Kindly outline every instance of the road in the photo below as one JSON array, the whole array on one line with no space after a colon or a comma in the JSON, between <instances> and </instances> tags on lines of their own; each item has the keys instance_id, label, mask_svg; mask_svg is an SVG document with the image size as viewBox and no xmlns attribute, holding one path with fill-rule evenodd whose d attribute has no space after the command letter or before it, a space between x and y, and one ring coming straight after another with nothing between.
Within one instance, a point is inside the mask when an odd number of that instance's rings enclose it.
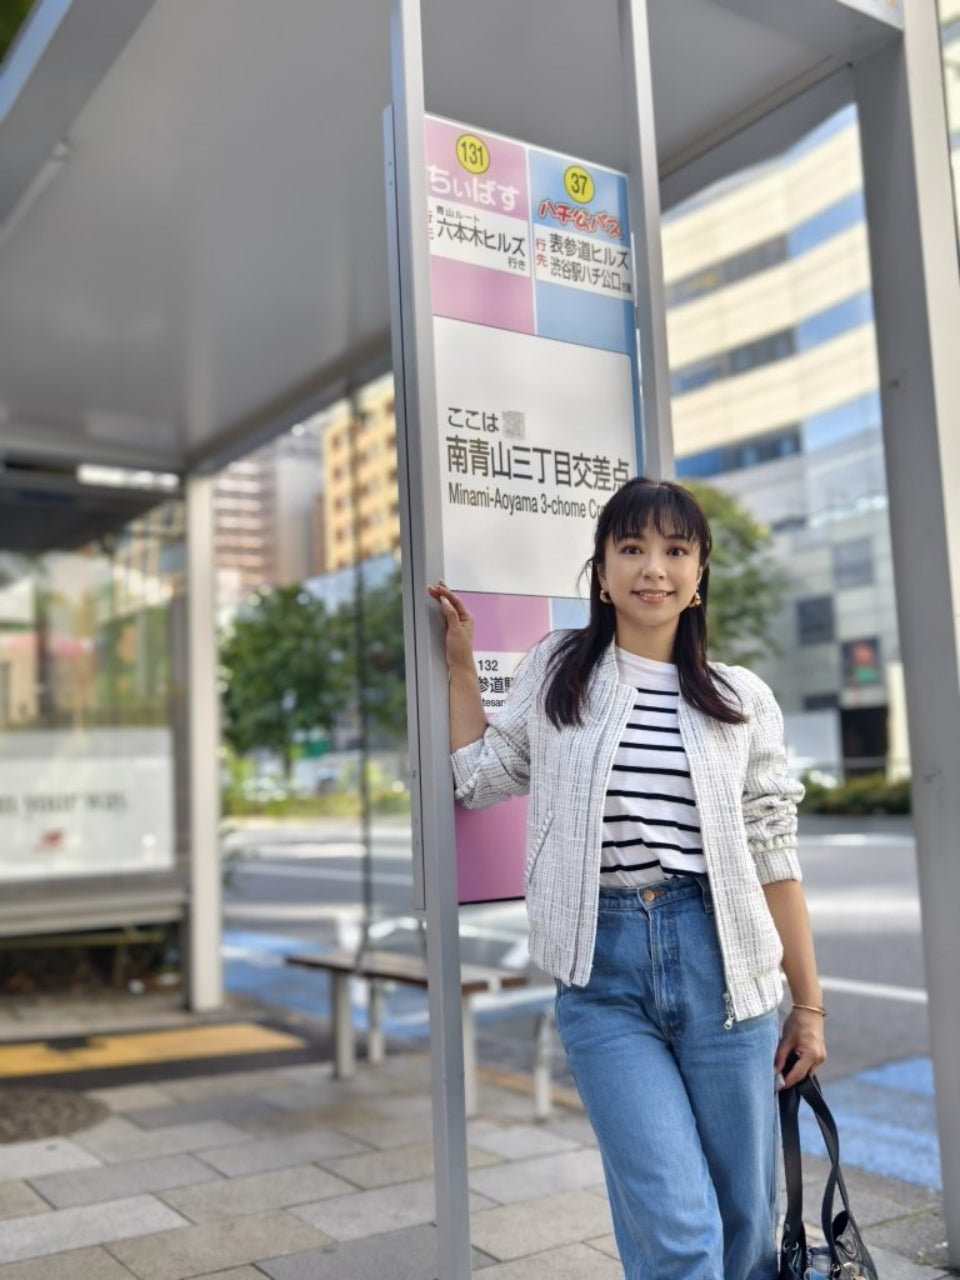
<instances>
[{"instance_id":1,"label":"road","mask_svg":"<svg viewBox=\"0 0 960 1280\"><path fill-rule=\"evenodd\" d=\"M895 1060L925 1056L929 1051L914 843L908 820L871 818L866 820L805 818L801 822L801 857L821 973L830 1010L827 1026L830 1057L821 1074L826 1081ZM224 844L228 874L225 908L228 983L276 1001L315 1008L316 978L284 969L280 957L294 939L312 946L354 945L360 940L363 859L358 827L340 823L300 827L248 828L229 833ZM414 950L420 945L412 910L412 874L409 829L401 820L379 820L373 824L371 871L376 916L371 935L378 944ZM521 903L462 909L461 931L464 959L516 967L525 966L524 915ZM529 1053L533 1013L549 999L547 990L495 1000L484 1013L481 1052L510 1060ZM391 1029L423 1033L427 1022L423 1002L397 994L391 1007Z\"/></svg>"}]
</instances>

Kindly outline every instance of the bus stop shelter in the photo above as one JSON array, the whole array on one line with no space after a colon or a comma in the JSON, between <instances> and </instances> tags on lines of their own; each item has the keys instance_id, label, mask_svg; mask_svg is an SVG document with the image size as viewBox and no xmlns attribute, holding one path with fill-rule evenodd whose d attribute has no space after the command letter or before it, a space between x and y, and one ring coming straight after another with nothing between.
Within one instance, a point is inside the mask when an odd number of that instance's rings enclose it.
<instances>
[{"instance_id":1,"label":"bus stop shelter","mask_svg":"<svg viewBox=\"0 0 960 1280\"><path fill-rule=\"evenodd\" d=\"M187 607L183 628L188 717L177 819L184 833L178 868L166 876L12 886L0 911L3 933L178 918L190 925L190 1004L204 1010L220 1004L217 682L213 608L212 475L222 466L391 367L391 324L382 113L391 102L409 141L424 110L626 171L631 183L646 470L667 476L673 461L659 221L660 211L783 149L847 102L857 103L861 131L899 617L909 705L915 810L946 1214L953 1262L960 1262L960 1108L951 1102L960 1031L955 975L960 969L960 849L960 415L960 283L935 0L603 0L587 7L568 1L373 0L338 6L295 0L268 7L249 0L39 0L0 72L0 529L16 524L14 495L51 473L65 486L81 463L177 477L187 504ZM457 1257L457 1206L441 1205L441 1248ZM456 919L431 917L431 860L425 858L428 924L455 937ZM401 201L418 193L398 174Z\"/></svg>"}]
</instances>

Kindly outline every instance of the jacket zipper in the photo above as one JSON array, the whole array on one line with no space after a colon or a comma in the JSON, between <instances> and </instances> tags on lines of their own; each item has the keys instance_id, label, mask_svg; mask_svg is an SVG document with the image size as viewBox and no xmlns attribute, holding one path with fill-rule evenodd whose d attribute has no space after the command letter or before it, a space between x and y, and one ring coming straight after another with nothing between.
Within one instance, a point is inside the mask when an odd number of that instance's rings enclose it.
<instances>
[{"instance_id":1,"label":"jacket zipper","mask_svg":"<svg viewBox=\"0 0 960 1280\"><path fill-rule=\"evenodd\" d=\"M683 717L681 713L683 702L682 697L678 709L678 726L681 732L681 742L684 747L690 769L690 778L699 813L702 818L700 798L697 792L697 781L688 746L683 734ZM725 1012L726 1016L722 1025L725 1030L731 1030L735 1021L735 1013L732 998L729 989L725 988L723 995ZM714 914L723 965L725 983L727 980L727 950L719 913L715 909ZM709 857L707 853L707 839L703 838L703 843L705 859L709 870Z\"/></svg>"},{"instance_id":2,"label":"jacket zipper","mask_svg":"<svg viewBox=\"0 0 960 1280\"><path fill-rule=\"evenodd\" d=\"M734 1011L732 999L728 991L725 990L723 995L726 1014L726 1018L723 1024L724 1030L731 1030L734 1024Z\"/></svg>"},{"instance_id":3,"label":"jacket zipper","mask_svg":"<svg viewBox=\"0 0 960 1280\"><path fill-rule=\"evenodd\" d=\"M599 805L596 838L593 842L598 863L599 864L604 801L617 748L633 707L633 699L631 695L629 705L625 705L620 732L614 744L606 771L603 790ZM579 958L582 922L585 903L585 895L584 891L587 866L587 859L584 855L582 866L572 971L575 972ZM619 680L615 679L611 703L599 742L604 743L608 724L616 709L617 697L620 686Z\"/></svg>"}]
</instances>

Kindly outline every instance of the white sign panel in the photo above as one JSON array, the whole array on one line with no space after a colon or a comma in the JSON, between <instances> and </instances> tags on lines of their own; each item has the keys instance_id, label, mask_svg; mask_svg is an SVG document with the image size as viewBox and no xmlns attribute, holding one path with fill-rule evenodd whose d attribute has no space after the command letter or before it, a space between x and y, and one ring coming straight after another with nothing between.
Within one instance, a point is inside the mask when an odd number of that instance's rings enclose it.
<instances>
[{"instance_id":1,"label":"white sign panel","mask_svg":"<svg viewBox=\"0 0 960 1280\"><path fill-rule=\"evenodd\" d=\"M443 530L446 578L462 591L565 597L576 595L576 569L589 555L596 516L614 490L634 473L633 456L626 456L624 423L633 421L633 382L631 361L627 355L436 317L435 336L443 479Z\"/></svg>"},{"instance_id":2,"label":"white sign panel","mask_svg":"<svg viewBox=\"0 0 960 1280\"><path fill-rule=\"evenodd\" d=\"M168 728L47 731L24 731L6 736L0 758L0 881L19 881L133 872L156 872L171 869L174 863L172 738Z\"/></svg>"}]
</instances>

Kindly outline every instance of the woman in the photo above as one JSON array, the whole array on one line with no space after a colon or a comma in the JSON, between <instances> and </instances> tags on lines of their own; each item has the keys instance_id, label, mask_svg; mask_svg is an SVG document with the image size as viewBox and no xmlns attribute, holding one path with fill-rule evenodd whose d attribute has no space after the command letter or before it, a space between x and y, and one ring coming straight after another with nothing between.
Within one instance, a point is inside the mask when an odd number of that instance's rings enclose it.
<instances>
[{"instance_id":1,"label":"woman","mask_svg":"<svg viewBox=\"0 0 960 1280\"><path fill-rule=\"evenodd\" d=\"M803 792L787 773L780 712L768 687L746 669L707 663L705 614L711 541L707 520L692 495L679 485L636 478L612 495L598 519L590 576L590 618L584 629L548 635L523 660L505 708L487 725L472 650L473 619L442 581L429 589L444 614L450 685L451 746L457 799L476 808L530 791L525 875L531 957L557 981L557 1028L602 1156L616 1239L627 1280L774 1280L777 1170L776 1071L791 1085L825 1060L822 998L796 856L796 805ZM793 1006L778 1030L783 965Z\"/></svg>"}]
</instances>

